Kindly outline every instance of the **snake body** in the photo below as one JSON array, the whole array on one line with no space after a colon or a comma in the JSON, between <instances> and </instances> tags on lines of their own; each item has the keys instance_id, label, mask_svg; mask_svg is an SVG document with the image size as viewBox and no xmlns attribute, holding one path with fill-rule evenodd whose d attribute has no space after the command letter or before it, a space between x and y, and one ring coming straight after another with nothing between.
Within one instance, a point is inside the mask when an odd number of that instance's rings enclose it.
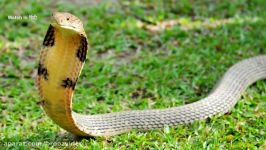
<instances>
[{"instance_id":1,"label":"snake body","mask_svg":"<svg viewBox=\"0 0 266 150\"><path fill-rule=\"evenodd\" d=\"M54 22L50 25L44 40L39 63L37 79L37 84L41 98L41 102L42 106L50 118L57 124L66 130L78 136L102 136L107 137L127 132L133 129L142 130L147 130L169 126L175 126L179 124L185 124L193 122L197 120L202 120L217 114L223 114L231 110L237 102L241 95L248 86L258 80L266 78L266 56L258 56L244 60L232 66L223 76L209 95L205 98L193 103L177 107L163 109L141 110L137 110L95 115L85 115L76 113L72 111L72 98L75 86L86 58L87 48L87 38L82 23L78 18L71 14L58 12L53 15Z\"/></svg>"}]
</instances>

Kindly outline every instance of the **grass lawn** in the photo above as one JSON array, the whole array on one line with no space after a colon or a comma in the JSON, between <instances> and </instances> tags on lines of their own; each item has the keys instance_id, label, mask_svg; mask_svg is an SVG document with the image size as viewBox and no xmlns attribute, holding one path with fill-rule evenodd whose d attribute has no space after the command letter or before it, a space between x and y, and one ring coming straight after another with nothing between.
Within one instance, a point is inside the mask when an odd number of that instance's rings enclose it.
<instances>
[{"instance_id":1,"label":"grass lawn","mask_svg":"<svg viewBox=\"0 0 266 150\"><path fill-rule=\"evenodd\" d=\"M34 81L41 45L49 25L49 17L53 11L65 11L70 12L79 17L84 22L90 45L87 61L76 88L73 107L76 112L94 114L138 109L166 108L191 103L205 97L211 90L217 81L229 67L237 62L246 58L266 53L266 0L222 0L212 1L206 0L195 2L191 0L145 1L113 1L99 3L98 1L82 2L75 1L74 5L69 2L43 2L31 0L18 3L14 0L2 0L0 4L1 9L0 20L0 145L8 149L25 149L33 144L39 144L35 149L68 148L66 147L81 149L88 147L90 149L211 149L266 149L266 81L259 81L246 90L242 97L232 111L220 117L216 116L204 121L199 121L192 124L144 132L134 131L109 138L79 139L60 128L45 114L38 104L39 98ZM14 15L19 16L37 15L35 19L25 18L14 20L7 18Z\"/></svg>"}]
</instances>

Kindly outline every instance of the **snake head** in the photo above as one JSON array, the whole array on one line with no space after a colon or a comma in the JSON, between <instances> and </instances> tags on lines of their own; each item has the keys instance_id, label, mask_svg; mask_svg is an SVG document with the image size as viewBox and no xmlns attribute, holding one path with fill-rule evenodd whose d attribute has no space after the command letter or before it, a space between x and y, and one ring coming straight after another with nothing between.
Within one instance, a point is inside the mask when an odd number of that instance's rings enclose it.
<instances>
[{"instance_id":1,"label":"snake head","mask_svg":"<svg viewBox=\"0 0 266 150\"><path fill-rule=\"evenodd\" d=\"M65 12L54 12L52 16L52 21L51 25L56 28L63 29L70 31L76 32L81 34L85 33L84 29L83 28L83 24L79 18L69 13Z\"/></svg>"}]
</instances>

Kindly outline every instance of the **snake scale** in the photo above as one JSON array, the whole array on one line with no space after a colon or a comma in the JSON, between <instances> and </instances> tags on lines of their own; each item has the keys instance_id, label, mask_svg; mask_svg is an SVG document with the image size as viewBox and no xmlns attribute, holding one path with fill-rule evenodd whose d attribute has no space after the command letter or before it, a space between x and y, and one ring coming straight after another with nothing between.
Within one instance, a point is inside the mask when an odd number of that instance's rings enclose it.
<instances>
[{"instance_id":1,"label":"snake scale","mask_svg":"<svg viewBox=\"0 0 266 150\"><path fill-rule=\"evenodd\" d=\"M50 118L57 124L66 130L78 136L100 136L107 137L127 132L133 129L140 130L147 130L169 126L175 126L179 124L185 124L204 119L219 114L223 114L231 110L237 102L241 95L248 86L258 80L266 78L266 56L258 56L244 60L232 66L223 76L209 95L205 98L193 103L181 106L163 109L140 110L136 110L104 114L90 115L79 114L72 111L72 99L75 86L84 64L88 47L87 38L82 23L79 18L69 13L59 12L53 14L51 23L44 39L38 69L37 84L41 99L41 105Z\"/></svg>"}]
</instances>

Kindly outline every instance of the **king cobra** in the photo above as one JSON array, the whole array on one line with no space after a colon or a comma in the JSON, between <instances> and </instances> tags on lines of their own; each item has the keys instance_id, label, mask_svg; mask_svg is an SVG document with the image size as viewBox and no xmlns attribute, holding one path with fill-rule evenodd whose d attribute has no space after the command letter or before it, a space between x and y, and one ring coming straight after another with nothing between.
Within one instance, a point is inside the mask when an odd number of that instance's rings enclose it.
<instances>
[{"instance_id":1,"label":"king cobra","mask_svg":"<svg viewBox=\"0 0 266 150\"><path fill-rule=\"evenodd\" d=\"M249 85L259 80L266 78L266 55L246 59L232 66L219 81L207 97L193 103L181 106L162 109L139 110L125 111L105 114L89 115L79 114L72 111L72 99L75 86L84 64L86 57L88 44L87 37L80 19L69 13L61 12L53 13L52 20L53 20L49 27L43 42L38 69L37 84L41 99L41 105L49 117L57 124L61 127L77 136L100 136L107 137L119 134L133 130L147 130L175 126L179 124L187 124L198 120L202 120L210 117L214 115L221 115L230 111L241 97L241 95Z\"/></svg>"}]
</instances>

